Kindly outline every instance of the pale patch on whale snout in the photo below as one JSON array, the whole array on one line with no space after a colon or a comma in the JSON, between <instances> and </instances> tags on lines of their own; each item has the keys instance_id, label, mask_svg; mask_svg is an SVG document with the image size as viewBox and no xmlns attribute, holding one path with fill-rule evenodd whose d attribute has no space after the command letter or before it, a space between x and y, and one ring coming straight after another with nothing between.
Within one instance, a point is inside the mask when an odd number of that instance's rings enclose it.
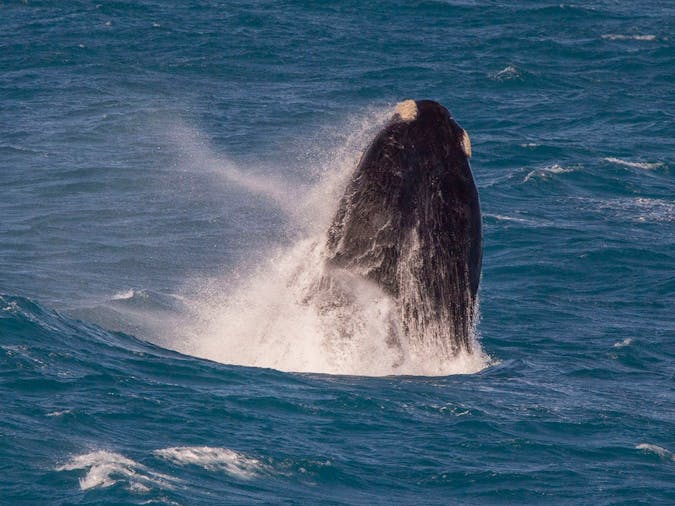
<instances>
[{"instance_id":1,"label":"pale patch on whale snout","mask_svg":"<svg viewBox=\"0 0 675 506\"><path fill-rule=\"evenodd\" d=\"M463 131L462 135L461 142L462 149L465 154L467 158L471 158L472 154L470 137L466 131Z\"/></svg>"},{"instance_id":2,"label":"pale patch on whale snout","mask_svg":"<svg viewBox=\"0 0 675 506\"><path fill-rule=\"evenodd\" d=\"M411 121L417 118L418 111L416 102L413 100L406 100L397 104L395 109L395 113L404 121Z\"/></svg>"}]
</instances>

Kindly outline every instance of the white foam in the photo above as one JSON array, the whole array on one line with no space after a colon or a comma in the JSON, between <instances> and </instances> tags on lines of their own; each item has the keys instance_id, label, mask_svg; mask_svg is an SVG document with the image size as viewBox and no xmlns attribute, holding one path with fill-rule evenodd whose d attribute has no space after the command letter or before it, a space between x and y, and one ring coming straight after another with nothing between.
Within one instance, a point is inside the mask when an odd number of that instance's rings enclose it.
<instances>
[{"instance_id":1,"label":"white foam","mask_svg":"<svg viewBox=\"0 0 675 506\"><path fill-rule=\"evenodd\" d=\"M484 213L483 216L486 217L490 217L495 219L499 221L504 221L520 223L531 223L529 224L535 223L531 220L503 215L488 213Z\"/></svg>"},{"instance_id":2,"label":"white foam","mask_svg":"<svg viewBox=\"0 0 675 506\"><path fill-rule=\"evenodd\" d=\"M20 311L20 307L18 305L15 301L10 301L7 305L2 308L2 311L7 312L16 313ZM5 302L3 299L3 303Z\"/></svg>"},{"instance_id":3,"label":"white foam","mask_svg":"<svg viewBox=\"0 0 675 506\"><path fill-rule=\"evenodd\" d=\"M196 465L210 471L223 471L232 476L242 479L250 479L254 477L264 468L264 464L258 460L247 456L241 453L225 448L201 446L202 447L174 447L157 450L152 453L169 461L182 466L189 465Z\"/></svg>"},{"instance_id":4,"label":"white foam","mask_svg":"<svg viewBox=\"0 0 675 506\"><path fill-rule=\"evenodd\" d=\"M69 409L65 409L67 410L60 410L47 413L47 415L45 416L52 417L59 417L64 415L65 414L71 413L71 410Z\"/></svg>"},{"instance_id":5,"label":"white foam","mask_svg":"<svg viewBox=\"0 0 675 506\"><path fill-rule=\"evenodd\" d=\"M596 210L601 210L610 216L630 222L641 223L667 223L675 221L675 202L661 199L656 199L640 197L633 197L631 198L600 199L588 198L578 198L577 200L590 209Z\"/></svg>"},{"instance_id":6,"label":"white foam","mask_svg":"<svg viewBox=\"0 0 675 506\"><path fill-rule=\"evenodd\" d=\"M613 344L613 347L618 348L622 348L628 346L632 344L633 340L632 338L626 338L621 341Z\"/></svg>"},{"instance_id":7,"label":"white foam","mask_svg":"<svg viewBox=\"0 0 675 506\"><path fill-rule=\"evenodd\" d=\"M133 289L129 289L129 290L117 292L116 293L112 295L111 299L114 300L127 300L133 298L136 294L137 293Z\"/></svg>"},{"instance_id":8,"label":"white foam","mask_svg":"<svg viewBox=\"0 0 675 506\"><path fill-rule=\"evenodd\" d=\"M67 463L56 468L57 471L87 470L87 474L79 480L81 490L86 490L94 488L103 488L111 486L121 481L126 482L130 491L145 492L154 487L173 489L173 484L177 479L167 475L155 472L140 464L118 453L103 450L99 450L74 457Z\"/></svg>"},{"instance_id":9,"label":"white foam","mask_svg":"<svg viewBox=\"0 0 675 506\"><path fill-rule=\"evenodd\" d=\"M620 165L647 170L652 170L660 168L665 165L661 162L654 162L650 163L646 162L637 162L624 160L619 158L611 157L605 157L604 160L608 162Z\"/></svg>"},{"instance_id":10,"label":"white foam","mask_svg":"<svg viewBox=\"0 0 675 506\"><path fill-rule=\"evenodd\" d=\"M471 411L468 409L461 409L456 406L448 405L441 405L443 406L435 405L431 405L431 407L437 410L443 414L447 413L452 415L458 417L466 416L471 414Z\"/></svg>"},{"instance_id":11,"label":"white foam","mask_svg":"<svg viewBox=\"0 0 675 506\"><path fill-rule=\"evenodd\" d=\"M638 197L639 198L629 199L624 200L626 207L634 207L638 212L635 220L643 222L649 221L654 222L670 222L675 221L675 202L664 200Z\"/></svg>"},{"instance_id":12,"label":"white foam","mask_svg":"<svg viewBox=\"0 0 675 506\"><path fill-rule=\"evenodd\" d=\"M603 34L601 39L612 40L618 40L623 41L627 40L644 41L656 41L656 36L652 34L643 34L645 35L637 34L632 35L620 34Z\"/></svg>"},{"instance_id":13,"label":"white foam","mask_svg":"<svg viewBox=\"0 0 675 506\"><path fill-rule=\"evenodd\" d=\"M545 167L541 169L536 169L529 172L524 178L523 182L527 182L532 179L537 178L544 179L551 178L553 175L572 172L576 169L571 168L567 168L563 167L558 164L553 164L555 165Z\"/></svg>"},{"instance_id":14,"label":"white foam","mask_svg":"<svg viewBox=\"0 0 675 506\"><path fill-rule=\"evenodd\" d=\"M376 286L358 277L344 272L343 287L348 287L347 303L331 291L314 299L316 283L320 283L324 264L321 247L322 239L301 241L289 250L279 252L277 256L248 276L229 292L215 292L208 298L202 299L195 308L200 317L183 329L180 335L189 335L188 339L178 346L179 351L225 363L273 368L286 371L379 376L398 374L421 375L441 375L478 372L487 366L488 359L482 352L478 343L474 343L475 353L449 357L435 349L403 344L402 349L389 345L389 333L395 307L393 301Z\"/></svg>"},{"instance_id":15,"label":"white foam","mask_svg":"<svg viewBox=\"0 0 675 506\"><path fill-rule=\"evenodd\" d=\"M644 452L652 453L657 455L663 459L670 460L675 460L675 455L668 450L660 446L648 443L642 443L635 446L636 449L646 451Z\"/></svg>"},{"instance_id":16,"label":"white foam","mask_svg":"<svg viewBox=\"0 0 675 506\"><path fill-rule=\"evenodd\" d=\"M519 80L523 78L520 72L516 67L512 65L508 65L508 66L496 73L492 77L493 79L498 81Z\"/></svg>"}]
</instances>

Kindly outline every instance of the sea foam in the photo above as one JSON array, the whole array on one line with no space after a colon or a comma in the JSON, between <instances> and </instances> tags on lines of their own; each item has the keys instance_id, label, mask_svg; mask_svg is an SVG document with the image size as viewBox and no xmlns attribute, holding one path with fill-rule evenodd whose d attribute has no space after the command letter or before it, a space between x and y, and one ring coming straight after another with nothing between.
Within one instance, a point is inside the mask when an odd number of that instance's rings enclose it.
<instances>
[{"instance_id":1,"label":"sea foam","mask_svg":"<svg viewBox=\"0 0 675 506\"><path fill-rule=\"evenodd\" d=\"M605 157L604 160L611 163L645 170L652 170L660 168L665 165L661 162L639 162L624 160L619 158L613 157Z\"/></svg>"},{"instance_id":2,"label":"sea foam","mask_svg":"<svg viewBox=\"0 0 675 506\"><path fill-rule=\"evenodd\" d=\"M199 447L174 447L157 450L152 453L177 465L196 465L210 471L222 471L234 477L244 479L249 479L255 476L264 468L264 464L258 460L247 456L241 453L230 449L203 446Z\"/></svg>"},{"instance_id":3,"label":"sea foam","mask_svg":"<svg viewBox=\"0 0 675 506\"><path fill-rule=\"evenodd\" d=\"M536 178L541 179L547 179L553 177L554 175L567 173L574 172L575 168L569 168L563 167L558 164L554 164L542 168L529 171L523 180L524 183Z\"/></svg>"},{"instance_id":4,"label":"sea foam","mask_svg":"<svg viewBox=\"0 0 675 506\"><path fill-rule=\"evenodd\" d=\"M641 443L635 446L636 449L641 450L647 453L651 453L656 455L665 460L671 460L675 461L675 455L668 450L660 446L654 444L646 443Z\"/></svg>"},{"instance_id":5,"label":"sea foam","mask_svg":"<svg viewBox=\"0 0 675 506\"><path fill-rule=\"evenodd\" d=\"M72 457L66 464L56 467L56 471L86 470L86 475L79 480L80 488L86 490L99 487L103 488L111 486L119 482L125 482L129 490L139 492L146 492L155 487L171 489L177 480L170 476L153 471L141 464L118 453L104 450L99 450Z\"/></svg>"},{"instance_id":6,"label":"sea foam","mask_svg":"<svg viewBox=\"0 0 675 506\"><path fill-rule=\"evenodd\" d=\"M652 34L631 34L633 35L625 34L604 34L600 37L607 40L620 41L630 40L641 41L654 41L658 38Z\"/></svg>"}]
</instances>

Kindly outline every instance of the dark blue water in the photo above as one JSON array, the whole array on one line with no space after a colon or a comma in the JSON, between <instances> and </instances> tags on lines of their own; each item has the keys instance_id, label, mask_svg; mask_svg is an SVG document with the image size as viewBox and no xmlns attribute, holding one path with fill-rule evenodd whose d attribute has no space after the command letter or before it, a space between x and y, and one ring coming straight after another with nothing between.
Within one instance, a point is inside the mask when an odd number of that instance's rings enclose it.
<instances>
[{"instance_id":1,"label":"dark blue water","mask_svg":"<svg viewBox=\"0 0 675 506\"><path fill-rule=\"evenodd\" d=\"M478 1L418 2L187 2L2 2L0 13L0 504L251 504L462 504L524 503L666 504L675 502L675 87L675 8L668 2L595 1L578 4ZM359 154L400 99L431 98L445 104L473 139L472 165L484 213L484 257L476 356L433 364L408 363L402 372L391 369L377 345L377 324L349 345L336 345L307 313L297 309L287 276L314 268L303 246L324 229Z\"/></svg>"}]
</instances>

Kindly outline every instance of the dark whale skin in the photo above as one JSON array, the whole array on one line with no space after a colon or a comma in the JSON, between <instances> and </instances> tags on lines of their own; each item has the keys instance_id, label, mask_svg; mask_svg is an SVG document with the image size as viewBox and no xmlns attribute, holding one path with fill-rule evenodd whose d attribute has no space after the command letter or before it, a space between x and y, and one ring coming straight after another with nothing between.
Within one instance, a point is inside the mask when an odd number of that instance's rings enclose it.
<instances>
[{"instance_id":1,"label":"dark whale skin","mask_svg":"<svg viewBox=\"0 0 675 506\"><path fill-rule=\"evenodd\" d=\"M479 197L469 164L470 148L468 137L445 107L434 101L416 100L416 116L412 119L396 114L372 142L361 159L347 187L327 235L327 264L362 276L376 283L397 302L402 330L413 343L422 344L428 340L454 356L461 351L470 352L482 261L482 236Z\"/></svg>"}]
</instances>

